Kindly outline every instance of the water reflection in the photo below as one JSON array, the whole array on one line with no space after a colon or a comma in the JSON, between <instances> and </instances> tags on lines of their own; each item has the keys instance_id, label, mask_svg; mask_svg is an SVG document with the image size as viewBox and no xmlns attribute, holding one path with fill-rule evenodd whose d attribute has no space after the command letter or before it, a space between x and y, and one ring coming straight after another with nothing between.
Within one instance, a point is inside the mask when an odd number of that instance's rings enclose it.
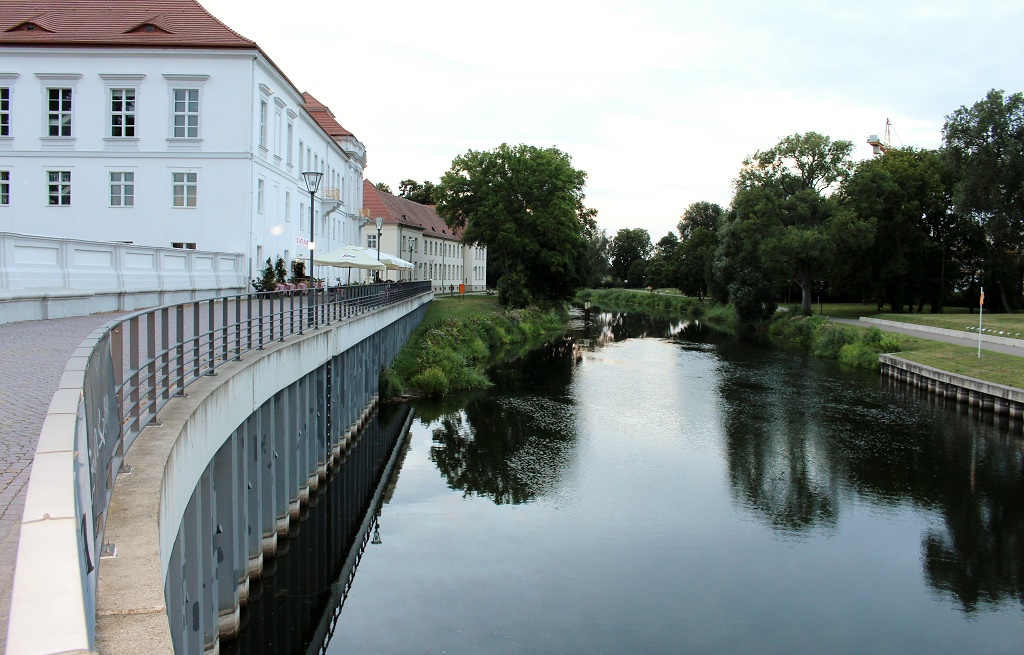
<instances>
[{"instance_id":1,"label":"water reflection","mask_svg":"<svg viewBox=\"0 0 1024 655\"><path fill-rule=\"evenodd\" d=\"M721 348L728 365L723 368L718 391L725 404L725 434L730 480L737 499L778 530L796 535L835 527L844 505L866 499L878 506L909 505L939 513L943 517L922 535L921 550L925 576L932 588L949 596L967 613L1013 600L1024 606L1024 446L1021 437L935 403L924 402L915 394L875 381L869 388L859 373L837 375L824 364L792 353L753 354L735 344Z\"/></svg>"},{"instance_id":2,"label":"water reflection","mask_svg":"<svg viewBox=\"0 0 1024 655\"><path fill-rule=\"evenodd\" d=\"M428 416L440 423L433 431L430 458L445 478L449 487L463 492L464 496L473 495L489 498L497 504L521 504L533 500L554 488L561 472L569 465L576 440L575 409L567 392L574 367L581 361L576 340L568 336L555 340L514 363L499 365L491 373L501 393L497 398L482 393L463 401L460 410L452 410L451 406L422 404L420 418Z\"/></svg>"},{"instance_id":3,"label":"water reflection","mask_svg":"<svg viewBox=\"0 0 1024 655\"><path fill-rule=\"evenodd\" d=\"M370 541L379 543L379 515L381 506L390 498L408 447L407 433L411 410L408 405L383 407L364 429L342 465L332 473L326 484L312 499L293 532L281 545L277 557L267 560L263 577L252 585L248 605L242 609L242 629L236 639L222 642L220 651L229 655L262 653L278 655L324 653L334 634L361 559Z\"/></svg>"},{"instance_id":4,"label":"water reflection","mask_svg":"<svg viewBox=\"0 0 1024 655\"><path fill-rule=\"evenodd\" d=\"M631 338L669 338L685 349L713 349L722 363L713 393L720 403L728 478L736 503L787 538L827 534L835 529L846 506L864 501L880 508L910 506L942 515L921 537L921 558L927 583L969 613L1009 601L1024 602L1024 439L973 410L920 397L920 393L880 381L875 373L839 369L835 364L811 358L802 352L775 348L768 343L721 338L696 321L667 320L641 315L593 312L591 322L575 321L572 335L496 372L497 390L466 402L462 411L449 412L434 430L431 458L453 489L490 498L499 504L527 502L553 488L572 457L576 441L575 412L568 389L582 353Z\"/></svg>"}]
</instances>

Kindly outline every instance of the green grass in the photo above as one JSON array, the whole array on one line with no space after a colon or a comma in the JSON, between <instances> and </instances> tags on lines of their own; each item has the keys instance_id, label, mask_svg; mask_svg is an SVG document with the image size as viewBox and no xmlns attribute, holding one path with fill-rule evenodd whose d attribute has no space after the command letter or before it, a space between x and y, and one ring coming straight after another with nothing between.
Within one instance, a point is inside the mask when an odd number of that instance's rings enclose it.
<instances>
[{"instance_id":1,"label":"green grass","mask_svg":"<svg viewBox=\"0 0 1024 655\"><path fill-rule=\"evenodd\" d=\"M814 313L836 318L852 318L869 317L898 322L935 327L977 334L978 316L977 312L969 313L967 308L959 307L946 307L943 314L917 313L892 313L884 310L878 312L876 304L846 303L824 303L819 310L817 303L813 307ZM983 318L983 328L1001 331L1009 333L1002 335L1014 338L1024 338L1024 313L1006 314L992 314L986 313ZM783 305L795 314L799 309L799 305Z\"/></svg>"},{"instance_id":2,"label":"green grass","mask_svg":"<svg viewBox=\"0 0 1024 655\"><path fill-rule=\"evenodd\" d=\"M1024 357L982 350L980 359L976 348L962 346L912 337L904 337L904 350L896 356L928 366L957 374L1013 387L1024 389Z\"/></svg>"}]
</instances>

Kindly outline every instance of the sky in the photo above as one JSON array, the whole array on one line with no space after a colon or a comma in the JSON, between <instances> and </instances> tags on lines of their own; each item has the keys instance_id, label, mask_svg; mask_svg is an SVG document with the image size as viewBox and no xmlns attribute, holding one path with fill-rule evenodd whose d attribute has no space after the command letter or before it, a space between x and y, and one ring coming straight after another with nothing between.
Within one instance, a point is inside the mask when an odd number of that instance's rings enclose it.
<instances>
[{"instance_id":1,"label":"sky","mask_svg":"<svg viewBox=\"0 0 1024 655\"><path fill-rule=\"evenodd\" d=\"M621 228L646 228L654 241L674 229L687 206L702 199L728 206L743 159L791 134L813 131L855 143L854 159L871 157L868 134L884 134L887 118L893 124L892 144L928 148L940 147L945 116L983 99L988 90L1024 91L1024 2L995 0L801 1L522 0L512 3L458 0L354 2L350 0L199 0L215 17L259 45L296 86L320 99L367 148L366 180L387 183L397 193L401 179L438 181L456 157L470 150L490 150L503 143L559 148L570 155L574 166L587 172L586 205L598 209L598 225L612 236Z\"/></svg>"}]
</instances>

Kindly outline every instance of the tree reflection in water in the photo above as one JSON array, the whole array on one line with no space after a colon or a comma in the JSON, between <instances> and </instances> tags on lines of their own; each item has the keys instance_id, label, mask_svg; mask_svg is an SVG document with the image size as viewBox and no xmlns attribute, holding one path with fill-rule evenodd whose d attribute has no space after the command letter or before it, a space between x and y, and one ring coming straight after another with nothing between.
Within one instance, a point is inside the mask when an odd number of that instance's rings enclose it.
<instances>
[{"instance_id":1,"label":"tree reflection in water","mask_svg":"<svg viewBox=\"0 0 1024 655\"><path fill-rule=\"evenodd\" d=\"M553 490L574 456L576 411L570 385L582 351L629 338L670 338L686 349L713 347L720 361L718 387L706 397L721 399L729 485L737 504L788 538L807 538L836 530L845 506L859 503L884 508L913 507L942 517L921 536L923 576L934 590L953 599L967 614L1010 601L1024 606L1024 441L1019 431L985 423L966 409L918 397L918 393L879 383L877 374L840 370L835 365L765 344L718 337L696 322L596 312L590 325L578 321L572 335L491 372L498 385L492 392L439 405L418 404L421 421L438 420L430 456L451 488L505 505L530 502Z\"/></svg>"},{"instance_id":2,"label":"tree reflection in water","mask_svg":"<svg viewBox=\"0 0 1024 655\"><path fill-rule=\"evenodd\" d=\"M491 373L501 395L479 395L459 401L460 408L419 404L420 418L436 418L441 424L433 430L430 458L445 478L450 488L490 499L497 504L519 504L528 502L553 490L563 470L569 465L577 437L575 428L576 410L568 391L578 356L576 340L568 336L557 339L516 362L495 367Z\"/></svg>"},{"instance_id":3,"label":"tree reflection in water","mask_svg":"<svg viewBox=\"0 0 1024 655\"><path fill-rule=\"evenodd\" d=\"M939 513L943 519L922 536L922 559L926 580L933 589L950 595L967 614L1008 601L1024 604L1024 445L1021 435L986 424L950 402L947 407L901 388L869 389L857 375L838 376L823 363L780 351L766 356L732 344L721 345L724 362L718 393L725 402L724 422L730 482L738 500L775 529L794 535L835 527L843 504L865 499L877 506L911 505Z\"/></svg>"}]
</instances>

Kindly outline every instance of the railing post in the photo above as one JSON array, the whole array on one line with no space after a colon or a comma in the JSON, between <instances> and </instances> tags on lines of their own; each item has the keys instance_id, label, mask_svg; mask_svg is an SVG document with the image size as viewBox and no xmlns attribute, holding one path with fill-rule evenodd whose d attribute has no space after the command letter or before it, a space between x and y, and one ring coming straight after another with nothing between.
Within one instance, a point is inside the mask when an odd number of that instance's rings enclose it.
<instances>
[{"instance_id":1,"label":"railing post","mask_svg":"<svg viewBox=\"0 0 1024 655\"><path fill-rule=\"evenodd\" d=\"M169 307L161 307L160 312L161 352L160 386L161 388L161 397L166 401L170 396L170 375L169 364L170 360L169 347Z\"/></svg>"},{"instance_id":2,"label":"railing post","mask_svg":"<svg viewBox=\"0 0 1024 655\"><path fill-rule=\"evenodd\" d=\"M201 307L201 303L195 302L190 305L193 315L193 333L192 337L193 363L193 380L201 376L201 327L200 323Z\"/></svg>"},{"instance_id":3,"label":"railing post","mask_svg":"<svg viewBox=\"0 0 1024 655\"><path fill-rule=\"evenodd\" d=\"M147 381L147 408L152 420L156 420L157 384L156 376L157 372L156 338L157 318L155 311L151 311L146 314L147 365L148 378ZM140 432L144 426L140 424L139 428ZM147 426L150 421L146 421Z\"/></svg>"},{"instance_id":4,"label":"railing post","mask_svg":"<svg viewBox=\"0 0 1024 655\"><path fill-rule=\"evenodd\" d=\"M176 308L176 326L177 332L176 337L177 345L177 381L176 385L178 390L176 395L181 396L185 396L185 341L184 336L185 332L184 327L184 306L179 304Z\"/></svg>"},{"instance_id":5,"label":"railing post","mask_svg":"<svg viewBox=\"0 0 1024 655\"><path fill-rule=\"evenodd\" d=\"M206 375L211 376L216 375L215 371L216 363L216 311L214 299L209 299L207 306L207 342L209 365ZM197 304L197 308L202 314L202 304Z\"/></svg>"},{"instance_id":6,"label":"railing post","mask_svg":"<svg viewBox=\"0 0 1024 655\"><path fill-rule=\"evenodd\" d=\"M135 433L139 428L138 424L140 408L140 400L139 389L140 385L139 354L140 347L139 338L139 320L137 316L129 320L128 326L129 330L129 375L128 379L129 391L129 400L131 407L129 414L132 420L128 424L128 432Z\"/></svg>"}]
</instances>

